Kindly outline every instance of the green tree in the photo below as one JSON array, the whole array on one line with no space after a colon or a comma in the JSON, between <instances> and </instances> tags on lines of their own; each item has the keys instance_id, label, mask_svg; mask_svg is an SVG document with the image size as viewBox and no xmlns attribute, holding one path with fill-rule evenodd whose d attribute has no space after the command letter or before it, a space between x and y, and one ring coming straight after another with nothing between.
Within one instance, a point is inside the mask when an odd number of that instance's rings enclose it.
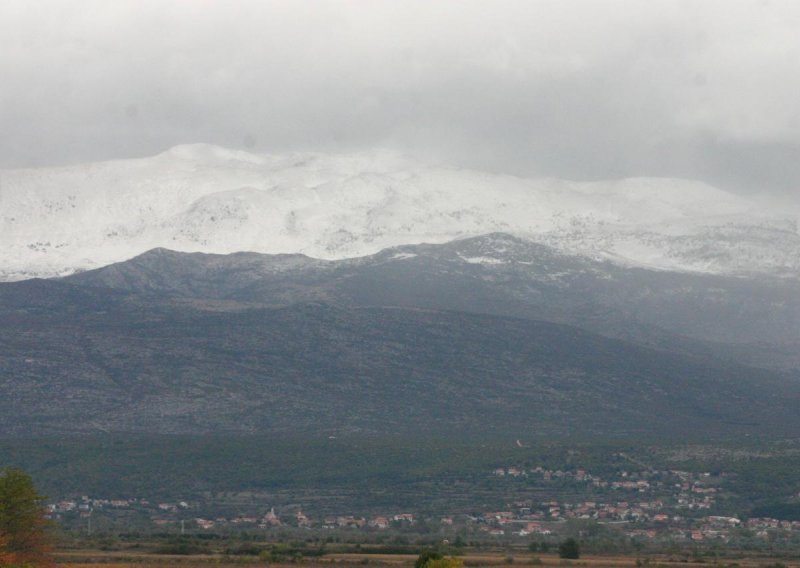
<instances>
[{"instance_id":1,"label":"green tree","mask_svg":"<svg viewBox=\"0 0 800 568\"><path fill-rule=\"evenodd\" d=\"M434 550L428 550L421 553L415 563L415 568L463 568L464 564L462 559L450 556L446 556Z\"/></svg>"},{"instance_id":2,"label":"green tree","mask_svg":"<svg viewBox=\"0 0 800 568\"><path fill-rule=\"evenodd\" d=\"M0 474L0 556L7 565L41 566L50 564L50 548L48 540L47 525L43 507L43 497L36 492L32 479L21 469L11 467L3 470Z\"/></svg>"},{"instance_id":3,"label":"green tree","mask_svg":"<svg viewBox=\"0 0 800 568\"><path fill-rule=\"evenodd\" d=\"M443 555L437 551L431 550L425 550L420 554L415 562L415 568L425 568L431 560L432 561L439 560L443 559Z\"/></svg>"},{"instance_id":4,"label":"green tree","mask_svg":"<svg viewBox=\"0 0 800 568\"><path fill-rule=\"evenodd\" d=\"M559 557L565 559L578 559L580 556L580 549L578 541L573 538L568 538L560 544L558 549Z\"/></svg>"}]
</instances>

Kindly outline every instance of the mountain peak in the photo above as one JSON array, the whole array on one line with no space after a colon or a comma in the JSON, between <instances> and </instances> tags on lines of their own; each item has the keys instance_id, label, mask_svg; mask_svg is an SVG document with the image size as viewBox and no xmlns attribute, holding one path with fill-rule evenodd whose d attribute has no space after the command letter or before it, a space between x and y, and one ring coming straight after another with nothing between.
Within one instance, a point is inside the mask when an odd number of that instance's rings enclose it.
<instances>
[{"instance_id":1,"label":"mountain peak","mask_svg":"<svg viewBox=\"0 0 800 568\"><path fill-rule=\"evenodd\" d=\"M498 233L494 246L505 246L511 234L574 254L602 255L636 265L702 272L800 275L800 237L764 220L787 218L760 211L749 201L698 182L673 179L643 178L594 182L520 178L416 163L394 152L379 150L347 154L308 154L258 155L207 144L180 145L152 158L48 169L0 171L3 191L0 195L0 280L26 276L53 276L118 262L159 247L185 252L230 253L245 250L269 254L300 253L325 260L359 257L404 244L443 243L459 238Z\"/></svg>"}]
</instances>

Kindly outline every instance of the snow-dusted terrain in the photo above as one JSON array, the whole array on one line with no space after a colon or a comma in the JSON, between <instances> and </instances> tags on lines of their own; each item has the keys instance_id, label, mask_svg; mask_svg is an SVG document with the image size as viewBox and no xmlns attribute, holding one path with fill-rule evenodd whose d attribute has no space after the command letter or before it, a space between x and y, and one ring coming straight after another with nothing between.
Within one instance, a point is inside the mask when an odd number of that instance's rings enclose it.
<instances>
[{"instance_id":1,"label":"snow-dusted terrain","mask_svg":"<svg viewBox=\"0 0 800 568\"><path fill-rule=\"evenodd\" d=\"M392 153L258 155L200 144L177 147L151 158L104 162L56 168L0 171L0 280L60 275L121 261L158 246L181 251L295 253L329 259L367 255L391 246L424 242L439 243L462 237L502 231L570 251L654 268L734 274L763 273L794 277L800 276L800 243L795 212L770 213L743 198L695 181L646 178L584 183L552 179L527 179L414 163Z\"/></svg>"}]
</instances>

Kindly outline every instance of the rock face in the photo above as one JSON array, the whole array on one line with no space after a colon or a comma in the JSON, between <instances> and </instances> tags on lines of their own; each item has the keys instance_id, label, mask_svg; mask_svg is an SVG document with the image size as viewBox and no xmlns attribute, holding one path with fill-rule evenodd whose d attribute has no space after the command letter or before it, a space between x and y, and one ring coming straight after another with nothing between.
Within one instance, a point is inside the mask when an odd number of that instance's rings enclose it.
<instances>
[{"instance_id":1,"label":"rock face","mask_svg":"<svg viewBox=\"0 0 800 568\"><path fill-rule=\"evenodd\" d=\"M376 152L348 155L309 155L262 156L205 145L179 146L155 157L45 169L0 171L0 280L67 274L121 261L158 247L190 252L229 253L242 251L299 254L325 259L354 258L403 244L434 243L502 231L567 252L580 253L633 266L721 274L763 274L796 278L800 273L800 239L794 213L773 214L744 199L700 183L674 179L630 179L589 184L550 179L524 179L414 163L390 153Z\"/></svg>"}]
</instances>

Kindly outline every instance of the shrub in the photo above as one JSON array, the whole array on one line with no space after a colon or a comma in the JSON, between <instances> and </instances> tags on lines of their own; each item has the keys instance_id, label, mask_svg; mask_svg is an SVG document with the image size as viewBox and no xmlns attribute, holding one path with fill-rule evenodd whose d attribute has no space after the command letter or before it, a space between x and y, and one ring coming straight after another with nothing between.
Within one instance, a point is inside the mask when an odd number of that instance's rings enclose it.
<instances>
[{"instance_id":1,"label":"shrub","mask_svg":"<svg viewBox=\"0 0 800 568\"><path fill-rule=\"evenodd\" d=\"M579 543L573 538L569 538L563 542L559 545L558 552L560 558L565 559L578 559L580 556L580 550Z\"/></svg>"}]
</instances>

